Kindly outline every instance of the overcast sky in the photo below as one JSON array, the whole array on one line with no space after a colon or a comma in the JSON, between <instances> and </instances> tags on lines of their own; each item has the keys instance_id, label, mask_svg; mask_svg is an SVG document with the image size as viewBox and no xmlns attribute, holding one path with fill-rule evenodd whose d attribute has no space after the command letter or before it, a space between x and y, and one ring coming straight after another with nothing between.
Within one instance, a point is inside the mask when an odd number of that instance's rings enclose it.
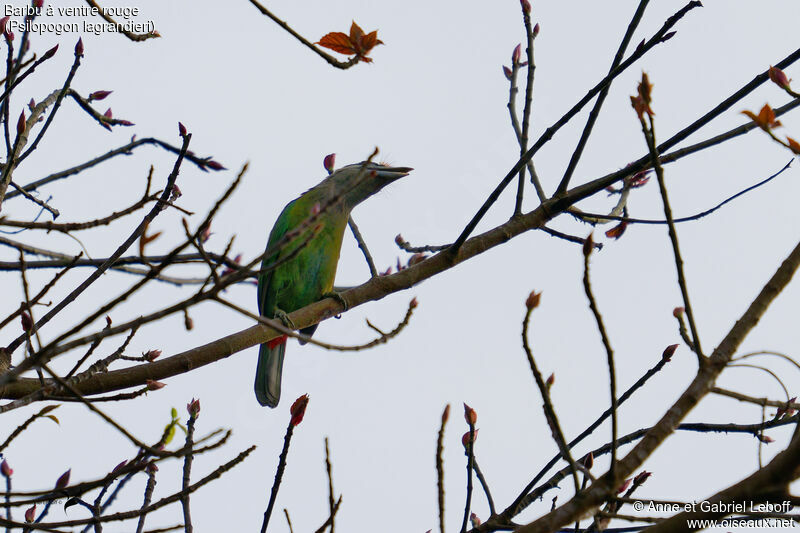
<instances>
[{"instance_id":1,"label":"overcast sky","mask_svg":"<svg viewBox=\"0 0 800 533\"><path fill-rule=\"evenodd\" d=\"M137 125L108 133L68 101L39 150L14 175L21 184L86 160L137 137L153 136L178 145L177 122L182 121L193 134L191 150L222 162L229 171L206 174L185 163L179 178L182 206L202 216L247 160L251 166L242 186L218 216L206 248L219 253L235 233L234 251L248 260L263 252L270 227L285 204L324 178L323 156L336 152L338 166L362 160L379 146L379 160L416 169L353 212L381 271L409 257L393 244L398 233L415 245L451 242L519 155L507 112L508 85L501 69L524 34L518 1L464 2L275 1L268 6L313 42L329 31L347 31L352 20L387 43L373 50L374 62L343 71L332 68L245 2L130 0L106 5L139 8L138 21L153 21L162 38L135 44L118 35L44 34L31 40L37 54L59 42L60 52L14 94L12 118L32 96L37 102L64 82L78 36L84 37L85 57L72 86L83 94L104 88L115 92L97 106ZM314 531L328 516L323 437L330 437L335 490L344 496L337 523L348 531L422 532L437 527L435 445L441 410L450 402L452 410L445 443L447 525L451 532L460 526L465 490L462 401L477 409L480 434L474 451L502 509L556 451L519 339L525 298L533 288L544 293L531 325L531 342L542 372L556 376L552 397L567 438L577 435L609 405L606 358L583 292L581 247L532 231L417 286L322 323L315 337L336 344L358 344L373 338L364 318L388 330L401 320L412 297L420 302L409 327L388 344L365 352L342 354L288 342L281 403L275 411L258 406L252 388L257 348L167 381L168 387L128 404L102 406L143 440L157 441L174 405L181 413L192 396L201 398L200 435L221 426L235 430L225 449L195 460L196 479L254 443L259 447L246 462L192 497L195 531L258 530L265 508L293 399L307 392L311 398L305 420L295 433L276 511L289 508L295 531ZM629 100L644 69L652 80L657 135L664 140L798 47L800 4L792 0L753 2L727 0L696 9L677 25L677 34L616 80L573 181L575 185L618 169L644 154L646 147ZM796 168L707 218L679 226L679 236L703 346L710 353L795 244L800 226L798 173ZM604 238L605 226L594 232L605 248L592 259L594 288L616 354L619 389L624 390L657 361L666 345L680 342L671 310L682 304L665 227L632 225L618 242ZM605 74L637 2L533 2L533 20L539 23L532 128L535 138ZM135 452L124 438L78 405L59 408L60 427L40 421L6 452L20 490L45 488L70 466L74 481L95 479ZM699 501L757 468L757 441L749 435L679 434L668 441L644 466L654 474L637 496ZM666 167L667 183L676 217L697 213L779 170L792 156L757 130L747 136ZM126 206L141 194L149 164L155 164L155 186L162 187L174 159L153 147L140 147L134 154L42 190L68 221L88 220ZM196 329L186 332L180 315L141 330L130 345L132 356L155 347L169 356L251 326L252 320L207 303L191 312ZM694 377L696 358L681 344L672 362L620 411L620 434L651 425ZM742 352L767 348L797 355L800 290L796 283L787 289L742 346ZM587 116L584 112L539 153L535 162L546 191L555 190ZM697 141L747 121L740 111L787 103L789 97L768 83L688 141ZM755 423L762 419L758 408L711 396L688 417L691 421ZM755 396L786 399L776 379L751 367L725 371L718 384ZM111 315L116 324L186 296L189 290L155 284ZM111 272L70 306L69 318L82 316L135 279ZM78 235L92 257L106 257L139 219ZM336 285L360 285L370 273L349 234L343 246ZM655 180L630 196L630 216L662 218L661 202ZM147 251L165 252L182 238L181 213L166 211L152 226L163 234ZM632 42L651 36L683 2L653 2ZM14 238L76 254L81 246L70 238L24 232ZM478 231L506 221L514 205L510 190L490 212ZM159 472L157 499L179 488L178 463ZM799 380L794 366L764 359L794 396ZM228 290L228 298L256 312L255 286L247 284ZM549 509L552 496L569 499L569 483L518 517L525 523ZM35 216L35 207L19 199L3 203L3 213L18 219ZM139 506L146 476L137 476L117 510ZM2 276L9 313L20 298L18 275ZM584 237L592 228L562 216L552 227ZM150 527L179 523L181 510L177 507L152 515ZM610 428L603 425L574 455L609 441ZM581 207L608 211L616 199L599 195ZM800 120L791 114L781 118L786 133L800 138ZM489 515L484 495L476 490L472 509L483 520ZM788 441L787 431L775 431L765 459ZM89 275L85 269L69 277L54 301ZM40 334L50 340L68 326L64 320L47 326ZM22 410L5 415L8 429L30 414ZM281 512L276 512L270 530L289 531ZM53 273L31 274L37 288ZM535 208L535 193L527 190L526 211ZM5 343L19 333L11 326L2 332ZM67 370L79 355L73 353L58 366ZM3 249L2 261L16 260L16 251ZM800 80L800 68L790 67L786 74ZM68 518L84 517L84 510L72 508ZM59 507L48 518L66 518Z\"/></svg>"}]
</instances>

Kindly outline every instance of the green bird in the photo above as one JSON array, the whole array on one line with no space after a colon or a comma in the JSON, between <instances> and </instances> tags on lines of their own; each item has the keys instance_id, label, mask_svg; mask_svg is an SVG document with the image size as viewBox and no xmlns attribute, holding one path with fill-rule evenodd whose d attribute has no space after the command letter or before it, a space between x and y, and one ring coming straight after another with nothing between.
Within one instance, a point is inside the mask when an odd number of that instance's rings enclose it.
<instances>
[{"instance_id":1,"label":"green bird","mask_svg":"<svg viewBox=\"0 0 800 533\"><path fill-rule=\"evenodd\" d=\"M279 319L291 329L296 329L286 315L328 296L342 298L332 291L343 237L352 209L387 185L408 174L413 169L405 167L391 167L369 162L363 162L346 166L334 172L317 185L286 205L272 228L266 250L277 247L274 252L264 257L262 264L263 273L258 277L258 305L261 316ZM280 336L260 346L254 389L259 403L274 408L280 400L282 367L288 337ZM317 328L316 324L300 330L304 335L311 336ZM278 266L268 272L265 268L277 262Z\"/></svg>"}]
</instances>

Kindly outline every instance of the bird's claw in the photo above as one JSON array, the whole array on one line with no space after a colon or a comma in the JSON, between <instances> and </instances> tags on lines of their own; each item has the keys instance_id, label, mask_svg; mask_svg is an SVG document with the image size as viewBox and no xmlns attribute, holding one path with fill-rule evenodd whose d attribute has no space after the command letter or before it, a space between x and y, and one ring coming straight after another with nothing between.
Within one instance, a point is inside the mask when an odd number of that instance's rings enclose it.
<instances>
[{"instance_id":1,"label":"bird's claw","mask_svg":"<svg viewBox=\"0 0 800 533\"><path fill-rule=\"evenodd\" d=\"M350 307L340 292L332 291L323 294L323 298L332 298L338 301L343 307L343 311L347 311Z\"/></svg>"},{"instance_id":2,"label":"bird's claw","mask_svg":"<svg viewBox=\"0 0 800 533\"><path fill-rule=\"evenodd\" d=\"M290 318L289 318L288 314L281 310L276 308L274 314L275 318L279 319L283 324L283 325L292 330L296 330L297 329Z\"/></svg>"}]
</instances>

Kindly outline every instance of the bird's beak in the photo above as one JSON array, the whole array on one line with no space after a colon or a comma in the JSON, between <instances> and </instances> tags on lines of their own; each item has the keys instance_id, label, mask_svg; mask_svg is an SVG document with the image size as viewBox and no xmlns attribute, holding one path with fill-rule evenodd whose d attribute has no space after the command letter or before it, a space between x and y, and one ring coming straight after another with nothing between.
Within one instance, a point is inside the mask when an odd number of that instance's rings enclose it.
<instances>
[{"instance_id":1,"label":"bird's beak","mask_svg":"<svg viewBox=\"0 0 800 533\"><path fill-rule=\"evenodd\" d=\"M375 176L386 180L393 181L400 178L408 175L414 169L409 167L380 167L372 169L372 171L375 172Z\"/></svg>"}]
</instances>

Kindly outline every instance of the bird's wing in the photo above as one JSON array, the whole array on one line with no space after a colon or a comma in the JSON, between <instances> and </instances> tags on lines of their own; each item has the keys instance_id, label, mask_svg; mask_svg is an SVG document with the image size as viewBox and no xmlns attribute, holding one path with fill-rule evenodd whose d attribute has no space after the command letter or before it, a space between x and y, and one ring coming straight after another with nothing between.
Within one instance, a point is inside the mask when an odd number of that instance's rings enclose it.
<instances>
[{"instance_id":1,"label":"bird's wing","mask_svg":"<svg viewBox=\"0 0 800 533\"><path fill-rule=\"evenodd\" d=\"M295 200L286 205L276 221L270 233L266 249L268 250L276 245L286 234L289 231L300 222L294 220L298 217L292 208L297 201ZM269 310L270 306L267 301L270 286L273 276L273 270L262 272L258 277L258 299L259 311L262 315ZM283 249L264 257L260 268L265 269L281 258L282 254L286 253L287 246L282 246Z\"/></svg>"}]
</instances>

